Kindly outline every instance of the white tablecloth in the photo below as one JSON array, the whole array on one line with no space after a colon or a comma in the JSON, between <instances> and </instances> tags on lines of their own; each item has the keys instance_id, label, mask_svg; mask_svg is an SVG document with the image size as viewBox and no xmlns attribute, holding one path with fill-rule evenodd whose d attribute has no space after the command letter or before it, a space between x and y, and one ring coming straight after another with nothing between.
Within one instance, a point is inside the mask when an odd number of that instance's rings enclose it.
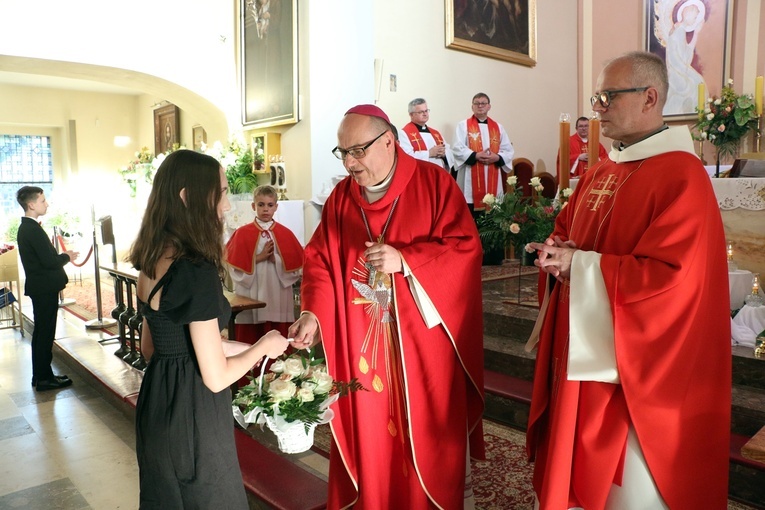
<instances>
[{"instance_id":1,"label":"white tablecloth","mask_svg":"<svg viewBox=\"0 0 765 510\"><path fill-rule=\"evenodd\" d=\"M755 347L755 340L757 335L765 329L765 306L753 307L745 305L732 320L732 344Z\"/></svg>"},{"instance_id":2,"label":"white tablecloth","mask_svg":"<svg viewBox=\"0 0 765 510\"><path fill-rule=\"evenodd\" d=\"M740 309L744 304L745 297L752 292L752 281L753 273L747 270L739 269L735 271L729 271L730 310Z\"/></svg>"}]
</instances>

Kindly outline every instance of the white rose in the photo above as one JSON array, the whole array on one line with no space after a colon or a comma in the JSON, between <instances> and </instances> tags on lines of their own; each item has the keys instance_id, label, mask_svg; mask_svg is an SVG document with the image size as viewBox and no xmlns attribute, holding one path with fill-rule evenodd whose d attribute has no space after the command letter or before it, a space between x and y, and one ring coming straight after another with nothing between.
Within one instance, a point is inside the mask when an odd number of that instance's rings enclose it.
<instances>
[{"instance_id":1,"label":"white rose","mask_svg":"<svg viewBox=\"0 0 765 510\"><path fill-rule=\"evenodd\" d=\"M714 118L714 114L712 113L710 113L706 116L707 120L711 120L710 121Z\"/></svg>"},{"instance_id":2,"label":"white rose","mask_svg":"<svg viewBox=\"0 0 765 510\"><path fill-rule=\"evenodd\" d=\"M541 185L541 181L539 177L532 177L530 181L530 185L533 187L536 187Z\"/></svg>"},{"instance_id":3,"label":"white rose","mask_svg":"<svg viewBox=\"0 0 765 510\"><path fill-rule=\"evenodd\" d=\"M270 384L269 388L269 392L274 402L289 400L295 395L297 388L295 384L291 381L288 381L277 379Z\"/></svg>"},{"instance_id":4,"label":"white rose","mask_svg":"<svg viewBox=\"0 0 765 510\"><path fill-rule=\"evenodd\" d=\"M513 175L512 175L508 177L506 181L508 185L513 187L516 186L517 182L517 176Z\"/></svg>"},{"instance_id":5,"label":"white rose","mask_svg":"<svg viewBox=\"0 0 765 510\"><path fill-rule=\"evenodd\" d=\"M509 228L510 232L514 234L518 234L520 231L520 226L516 223L512 223Z\"/></svg>"},{"instance_id":6,"label":"white rose","mask_svg":"<svg viewBox=\"0 0 765 510\"><path fill-rule=\"evenodd\" d=\"M277 359L271 364L269 369L271 372L278 373L282 373L284 370L284 360L280 359Z\"/></svg>"},{"instance_id":7,"label":"white rose","mask_svg":"<svg viewBox=\"0 0 765 510\"><path fill-rule=\"evenodd\" d=\"M496 202L496 199L494 195L490 193L488 193L483 197L482 201L483 203L491 206L492 205Z\"/></svg>"},{"instance_id":8,"label":"white rose","mask_svg":"<svg viewBox=\"0 0 765 510\"><path fill-rule=\"evenodd\" d=\"M322 372L318 372L320 373L315 373L312 379L316 386L314 392L322 394L328 393L331 389L333 385L333 378L329 374Z\"/></svg>"},{"instance_id":9,"label":"white rose","mask_svg":"<svg viewBox=\"0 0 765 510\"><path fill-rule=\"evenodd\" d=\"M717 98L719 99L715 99L714 104L716 105L720 105L721 103L721 99Z\"/></svg>"},{"instance_id":10,"label":"white rose","mask_svg":"<svg viewBox=\"0 0 765 510\"><path fill-rule=\"evenodd\" d=\"M727 82L729 86L732 86L733 84L734 83L732 78L729 78Z\"/></svg>"},{"instance_id":11,"label":"white rose","mask_svg":"<svg viewBox=\"0 0 765 510\"><path fill-rule=\"evenodd\" d=\"M707 139L707 132L703 131L700 134L701 139Z\"/></svg>"},{"instance_id":12,"label":"white rose","mask_svg":"<svg viewBox=\"0 0 765 510\"><path fill-rule=\"evenodd\" d=\"M298 399L302 402L310 402L314 400L314 394L311 388L301 387L297 392Z\"/></svg>"},{"instance_id":13,"label":"white rose","mask_svg":"<svg viewBox=\"0 0 765 510\"><path fill-rule=\"evenodd\" d=\"M543 191L544 187L544 186L540 184L534 187L534 189L538 192L539 192Z\"/></svg>"},{"instance_id":14,"label":"white rose","mask_svg":"<svg viewBox=\"0 0 765 510\"><path fill-rule=\"evenodd\" d=\"M563 197L567 198L571 196L573 192L574 191L570 188L566 188L562 190Z\"/></svg>"},{"instance_id":15,"label":"white rose","mask_svg":"<svg viewBox=\"0 0 765 510\"><path fill-rule=\"evenodd\" d=\"M283 372L293 377L301 376L304 372L303 360L300 358L291 357L285 360Z\"/></svg>"}]
</instances>

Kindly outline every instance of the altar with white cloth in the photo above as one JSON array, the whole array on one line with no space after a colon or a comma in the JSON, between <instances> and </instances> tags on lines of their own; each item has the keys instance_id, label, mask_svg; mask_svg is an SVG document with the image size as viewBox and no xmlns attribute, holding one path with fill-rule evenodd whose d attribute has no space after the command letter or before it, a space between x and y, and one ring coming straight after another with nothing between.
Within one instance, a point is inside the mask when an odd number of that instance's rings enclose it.
<instances>
[{"instance_id":1,"label":"altar with white cloth","mask_svg":"<svg viewBox=\"0 0 765 510\"><path fill-rule=\"evenodd\" d=\"M279 200L278 207L274 215L274 220L283 225L293 232L302 246L305 246L305 235L304 200ZM248 194L239 199L235 197L230 198L231 205L231 209L225 213L226 240L238 228L254 221L255 217L255 213L252 208L252 196Z\"/></svg>"},{"instance_id":2,"label":"altar with white cloth","mask_svg":"<svg viewBox=\"0 0 765 510\"><path fill-rule=\"evenodd\" d=\"M711 182L720 209L726 235L727 241L732 244L736 254L735 259L739 268L747 269L755 273L765 274L765 213L765 178L750 178L712 178ZM574 177L570 182L570 188L575 189L579 179Z\"/></svg>"},{"instance_id":3,"label":"altar with white cloth","mask_svg":"<svg viewBox=\"0 0 765 510\"><path fill-rule=\"evenodd\" d=\"M755 347L756 343L756 338L761 332L765 331L765 306L753 307L744 305L732 320L732 344L750 347Z\"/></svg>"}]
</instances>

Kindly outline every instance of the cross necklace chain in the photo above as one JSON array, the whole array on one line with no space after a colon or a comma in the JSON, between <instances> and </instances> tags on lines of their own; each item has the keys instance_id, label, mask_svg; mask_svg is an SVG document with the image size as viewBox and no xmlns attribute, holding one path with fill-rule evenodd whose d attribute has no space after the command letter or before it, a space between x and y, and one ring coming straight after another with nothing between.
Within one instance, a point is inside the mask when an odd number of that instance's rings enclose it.
<instances>
[{"instance_id":1,"label":"cross necklace chain","mask_svg":"<svg viewBox=\"0 0 765 510\"><path fill-rule=\"evenodd\" d=\"M382 244L384 243L384 236L390 223L393 213L396 207L398 201L401 195L397 196L392 205L387 219L385 223L382 231L380 235L377 239L377 243ZM360 206L361 213L370 241L374 243L374 239L372 235L364 209Z\"/></svg>"}]
</instances>

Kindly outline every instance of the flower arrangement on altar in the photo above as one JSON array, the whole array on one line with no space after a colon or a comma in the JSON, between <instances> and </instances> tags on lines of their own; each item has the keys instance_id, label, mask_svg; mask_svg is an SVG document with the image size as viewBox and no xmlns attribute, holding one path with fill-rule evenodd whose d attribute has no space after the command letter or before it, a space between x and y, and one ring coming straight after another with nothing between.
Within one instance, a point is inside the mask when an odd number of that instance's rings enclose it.
<instances>
[{"instance_id":1,"label":"flower arrangement on altar","mask_svg":"<svg viewBox=\"0 0 765 510\"><path fill-rule=\"evenodd\" d=\"M140 180L149 183L153 182L153 177L157 167L153 163L156 159L153 153L149 151L148 147L142 147L140 151L135 152L135 156L126 167L121 168L119 171L122 176L124 181L131 187L131 197L136 197L137 181Z\"/></svg>"},{"instance_id":2,"label":"flower arrangement on altar","mask_svg":"<svg viewBox=\"0 0 765 510\"><path fill-rule=\"evenodd\" d=\"M226 170L226 175L230 192L235 194L251 192L258 185L257 176L252 173L258 158L238 136L232 135L225 147L219 140L211 146L202 144L202 152L217 159ZM259 153L261 166L265 158L261 148Z\"/></svg>"},{"instance_id":3,"label":"flower arrangement on altar","mask_svg":"<svg viewBox=\"0 0 765 510\"><path fill-rule=\"evenodd\" d=\"M697 107L698 120L694 127L698 131L697 140L709 140L717 149L718 164L722 156L734 156L743 137L751 130L756 130L757 117L755 110L755 104L752 95L737 95L733 89L733 80L729 79L727 84L723 89L720 97L709 97L703 110Z\"/></svg>"},{"instance_id":4,"label":"flower arrangement on altar","mask_svg":"<svg viewBox=\"0 0 765 510\"><path fill-rule=\"evenodd\" d=\"M498 199L493 194L487 194L482 201L488 206L484 215L479 216L478 221L479 234L483 245L486 250L502 248L513 246L518 257L526 250L526 245L531 242L542 242L550 236L553 231L556 217L573 191L569 188L563 189L557 198L552 200L540 195L544 188L538 176L529 181L535 196L523 196L522 187L518 184L516 175L507 177L508 191L502 198Z\"/></svg>"},{"instance_id":5,"label":"flower arrangement on altar","mask_svg":"<svg viewBox=\"0 0 765 510\"><path fill-rule=\"evenodd\" d=\"M366 390L355 378L349 382L336 381L328 373L324 360L296 353L288 356L279 357L270 365L268 373L262 373L259 379L252 378L250 383L239 389L233 401L234 416L243 428L248 423L265 424L278 436L280 449L286 453L296 453L307 450L313 442L313 432L317 424L329 423L335 415L329 406L337 400L353 391Z\"/></svg>"}]
</instances>

